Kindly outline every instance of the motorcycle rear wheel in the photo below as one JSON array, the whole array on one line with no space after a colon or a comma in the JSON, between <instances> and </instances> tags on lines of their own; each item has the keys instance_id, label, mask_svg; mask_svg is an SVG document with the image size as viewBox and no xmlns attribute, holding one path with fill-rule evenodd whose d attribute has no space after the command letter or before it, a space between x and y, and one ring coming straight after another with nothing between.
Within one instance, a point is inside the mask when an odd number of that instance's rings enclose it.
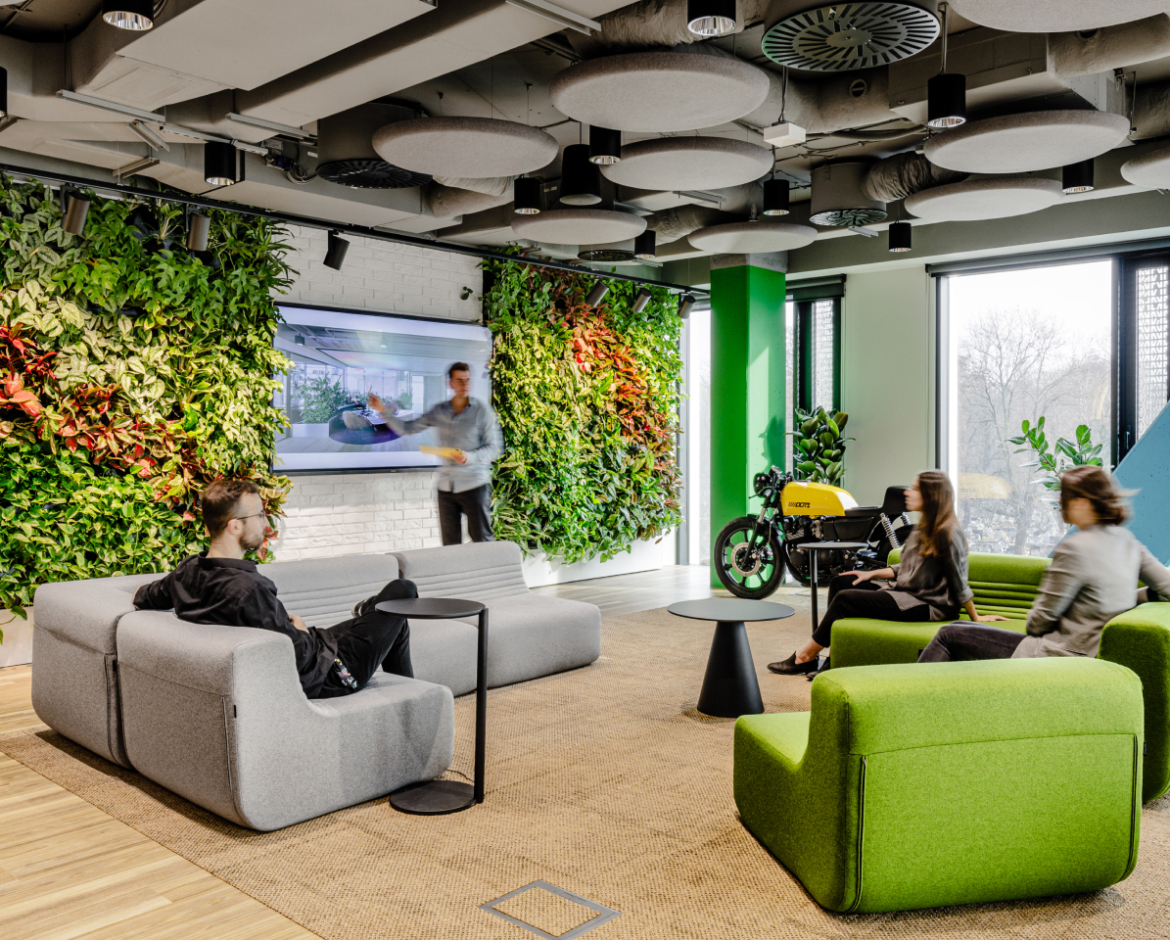
<instances>
[{"instance_id":1,"label":"motorcycle rear wheel","mask_svg":"<svg viewBox=\"0 0 1170 940\"><path fill-rule=\"evenodd\" d=\"M755 534L758 523L757 517L747 516L728 523L717 535L712 555L712 563L722 585L735 596L747 599L764 599L775 591L782 580L785 554L773 530L764 546L756 549L754 557L748 555L747 544Z\"/></svg>"}]
</instances>

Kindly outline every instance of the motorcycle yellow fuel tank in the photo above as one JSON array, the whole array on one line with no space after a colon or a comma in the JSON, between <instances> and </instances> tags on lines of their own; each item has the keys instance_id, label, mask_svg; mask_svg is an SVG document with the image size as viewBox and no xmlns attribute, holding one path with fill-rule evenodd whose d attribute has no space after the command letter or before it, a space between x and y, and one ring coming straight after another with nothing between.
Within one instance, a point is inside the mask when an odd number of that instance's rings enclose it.
<instances>
[{"instance_id":1,"label":"motorcycle yellow fuel tank","mask_svg":"<svg viewBox=\"0 0 1170 940\"><path fill-rule=\"evenodd\" d=\"M810 516L846 516L846 510L858 506L857 501L844 489L822 483L794 481L785 486L781 495L782 511L784 515Z\"/></svg>"}]
</instances>

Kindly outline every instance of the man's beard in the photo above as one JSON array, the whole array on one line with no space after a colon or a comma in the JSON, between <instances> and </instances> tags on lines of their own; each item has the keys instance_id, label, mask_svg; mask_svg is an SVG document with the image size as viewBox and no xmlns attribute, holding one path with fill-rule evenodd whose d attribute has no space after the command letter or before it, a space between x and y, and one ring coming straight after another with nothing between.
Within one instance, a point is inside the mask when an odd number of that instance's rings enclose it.
<instances>
[{"instance_id":1,"label":"man's beard","mask_svg":"<svg viewBox=\"0 0 1170 940\"><path fill-rule=\"evenodd\" d=\"M253 536L246 535L241 537L240 542L241 547L247 552L254 551L260 548L264 541L265 537L263 531L260 534Z\"/></svg>"}]
</instances>

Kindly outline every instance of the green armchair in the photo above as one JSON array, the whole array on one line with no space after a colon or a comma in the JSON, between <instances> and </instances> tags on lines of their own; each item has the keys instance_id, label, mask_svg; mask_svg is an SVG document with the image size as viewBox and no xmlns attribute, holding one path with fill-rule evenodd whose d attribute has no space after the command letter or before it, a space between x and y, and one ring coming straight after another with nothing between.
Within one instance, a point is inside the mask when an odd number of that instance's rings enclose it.
<instances>
[{"instance_id":1,"label":"green armchair","mask_svg":"<svg viewBox=\"0 0 1170 940\"><path fill-rule=\"evenodd\" d=\"M811 712L742 716L735 725L734 795L743 823L825 908L836 912L869 913L1100 890L1126 878L1136 866L1140 823L1140 758L1143 729L1141 684L1131 671L1103 661L1064 658L834 669L813 682Z\"/></svg>"}]
</instances>

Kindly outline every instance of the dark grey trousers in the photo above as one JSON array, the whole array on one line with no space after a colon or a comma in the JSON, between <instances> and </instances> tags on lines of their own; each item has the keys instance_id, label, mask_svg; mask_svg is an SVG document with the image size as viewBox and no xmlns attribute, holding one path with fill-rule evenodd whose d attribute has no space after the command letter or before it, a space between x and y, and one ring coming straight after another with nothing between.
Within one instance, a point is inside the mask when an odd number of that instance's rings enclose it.
<instances>
[{"instance_id":1,"label":"dark grey trousers","mask_svg":"<svg viewBox=\"0 0 1170 940\"><path fill-rule=\"evenodd\" d=\"M1010 658L1024 638L1024 634L987 625L960 621L942 626L935 637L919 656L918 662L939 662L981 660Z\"/></svg>"},{"instance_id":2,"label":"dark grey trousers","mask_svg":"<svg viewBox=\"0 0 1170 940\"><path fill-rule=\"evenodd\" d=\"M468 519L468 528L471 539L476 542L485 542L494 540L491 522L491 489L489 483L479 487L459 493L438 490L438 508L442 541L443 545L456 545L462 542L462 531L461 516L466 515Z\"/></svg>"}]
</instances>

